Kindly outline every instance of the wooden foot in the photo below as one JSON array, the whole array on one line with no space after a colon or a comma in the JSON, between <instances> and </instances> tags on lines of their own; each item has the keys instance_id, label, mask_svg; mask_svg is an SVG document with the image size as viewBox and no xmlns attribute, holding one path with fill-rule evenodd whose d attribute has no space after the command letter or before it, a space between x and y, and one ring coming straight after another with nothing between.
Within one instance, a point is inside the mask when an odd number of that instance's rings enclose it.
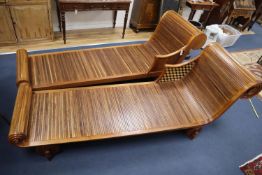
<instances>
[{"instance_id":1,"label":"wooden foot","mask_svg":"<svg viewBox=\"0 0 262 175\"><path fill-rule=\"evenodd\" d=\"M54 156L60 152L60 146L58 145L49 145L45 146L42 146L36 147L36 152L40 155L46 157L50 162Z\"/></svg>"},{"instance_id":2,"label":"wooden foot","mask_svg":"<svg viewBox=\"0 0 262 175\"><path fill-rule=\"evenodd\" d=\"M202 129L202 127L197 127L195 128L191 128L186 130L186 135L192 140L193 139L199 134Z\"/></svg>"}]
</instances>

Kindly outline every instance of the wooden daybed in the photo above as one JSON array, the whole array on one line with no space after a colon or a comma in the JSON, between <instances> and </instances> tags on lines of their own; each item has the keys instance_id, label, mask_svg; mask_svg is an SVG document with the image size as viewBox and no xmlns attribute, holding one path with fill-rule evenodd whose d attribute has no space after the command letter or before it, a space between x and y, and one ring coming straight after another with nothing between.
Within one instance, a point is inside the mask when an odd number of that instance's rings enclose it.
<instances>
[{"instance_id":1,"label":"wooden daybed","mask_svg":"<svg viewBox=\"0 0 262 175\"><path fill-rule=\"evenodd\" d=\"M166 65L166 68L162 75L155 81L151 82L133 83L123 84L53 90L33 91L30 83L24 82L19 84L17 97L13 114L9 135L9 142L20 147L36 147L41 154L49 158L58 151L58 145L65 143L86 141L143 134L166 131L186 129L188 135L192 138L197 134L202 126L211 123L219 117L240 97L251 97L260 91L262 87L262 81L258 79L246 69L239 64L231 57L229 53L217 44L213 44L205 48L200 55L190 61L176 65Z\"/></svg>"},{"instance_id":2,"label":"wooden daybed","mask_svg":"<svg viewBox=\"0 0 262 175\"><path fill-rule=\"evenodd\" d=\"M175 12L169 10L162 18L158 26L150 39L143 44L132 45L91 49L44 54L28 55L26 50L22 49L17 51L17 85L21 82L31 82L31 85L34 90L53 89L84 86L132 80L158 77L166 62L173 63L177 63L182 62L191 49L198 49L202 47L206 40L206 37L204 33L192 25Z\"/></svg>"}]
</instances>

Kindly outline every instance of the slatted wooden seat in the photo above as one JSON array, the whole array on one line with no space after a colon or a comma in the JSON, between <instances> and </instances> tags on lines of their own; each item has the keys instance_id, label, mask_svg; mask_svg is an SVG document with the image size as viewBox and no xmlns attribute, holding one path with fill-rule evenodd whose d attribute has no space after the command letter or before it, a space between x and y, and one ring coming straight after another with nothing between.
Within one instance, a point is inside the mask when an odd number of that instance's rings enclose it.
<instances>
[{"instance_id":1,"label":"slatted wooden seat","mask_svg":"<svg viewBox=\"0 0 262 175\"><path fill-rule=\"evenodd\" d=\"M169 11L162 18L156 30L150 39L144 44L133 45L95 49L91 49L74 51L68 51L56 53L42 54L32 55L28 56L27 51L23 49L17 50L17 85L21 82L32 82L32 88L36 90L47 89L52 89L83 86L115 82L153 77L157 77L162 70L164 63L168 62L176 63L181 62L191 49L200 49L206 40L206 35L192 25L175 12Z\"/></svg>"},{"instance_id":2,"label":"slatted wooden seat","mask_svg":"<svg viewBox=\"0 0 262 175\"><path fill-rule=\"evenodd\" d=\"M213 44L205 48L199 56L190 61L176 65L166 65L166 69L156 81L150 82L134 83L85 87L67 89L53 90L33 91L30 83L24 82L19 84L18 92L9 135L9 141L14 144L20 147L30 147L37 146L42 154L49 157L58 149L50 146L64 143L85 141L142 134L164 131L186 129L190 137L194 137L201 127L215 120L219 117L240 97L251 97L257 93L262 89L262 80L257 78L233 59L229 53L217 44Z\"/></svg>"}]
</instances>

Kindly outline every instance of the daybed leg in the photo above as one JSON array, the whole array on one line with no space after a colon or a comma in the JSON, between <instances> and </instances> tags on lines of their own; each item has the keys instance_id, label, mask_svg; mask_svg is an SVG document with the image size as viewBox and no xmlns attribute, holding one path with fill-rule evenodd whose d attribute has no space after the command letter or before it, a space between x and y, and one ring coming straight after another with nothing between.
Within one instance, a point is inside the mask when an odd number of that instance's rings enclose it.
<instances>
[{"instance_id":1,"label":"daybed leg","mask_svg":"<svg viewBox=\"0 0 262 175\"><path fill-rule=\"evenodd\" d=\"M42 156L46 157L50 162L54 156L60 152L60 146L58 145L48 145L46 146L42 146L36 147L36 152Z\"/></svg>"},{"instance_id":2,"label":"daybed leg","mask_svg":"<svg viewBox=\"0 0 262 175\"><path fill-rule=\"evenodd\" d=\"M193 139L199 134L202 129L202 127L197 127L195 128L191 128L186 130L186 135L192 140Z\"/></svg>"}]
</instances>

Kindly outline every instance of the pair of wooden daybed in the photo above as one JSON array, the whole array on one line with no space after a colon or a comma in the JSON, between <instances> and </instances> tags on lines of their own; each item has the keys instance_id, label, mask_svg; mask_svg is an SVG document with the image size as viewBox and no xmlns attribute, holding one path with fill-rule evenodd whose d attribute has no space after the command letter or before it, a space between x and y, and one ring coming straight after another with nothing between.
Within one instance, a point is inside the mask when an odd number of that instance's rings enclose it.
<instances>
[{"instance_id":1,"label":"pair of wooden daybed","mask_svg":"<svg viewBox=\"0 0 262 175\"><path fill-rule=\"evenodd\" d=\"M65 143L85 141L135 135L174 130L186 129L189 136L192 138L197 134L202 126L212 122L220 116L240 97L250 97L258 93L262 87L262 81L253 76L250 72L233 60L229 53L216 44L212 44L205 48L199 56L189 62L173 65L166 65L165 72L156 81L150 82L133 83L84 87L53 90L47 90L37 91L33 90L31 84L27 82L23 82L19 84L18 91L9 137L10 142L20 147L36 147L41 154L49 158L58 151L58 145Z\"/></svg>"},{"instance_id":2,"label":"pair of wooden daybed","mask_svg":"<svg viewBox=\"0 0 262 175\"><path fill-rule=\"evenodd\" d=\"M9 134L9 142L20 147L35 147L41 155L50 158L59 151L59 145L65 143L86 141L143 134L166 131L180 130L185 129L190 138L194 138L203 125L209 124L219 117L240 97L251 97L260 91L262 87L262 81L256 78L246 69L233 60L230 54L217 44L213 44L206 47L199 56L189 61L175 64L165 64L168 62L181 62L185 55L176 50L167 56L152 56L152 60L158 62L149 66L143 78L149 76L150 70L154 70L154 76L158 76L156 81L94 86L86 87L91 84L95 85L107 82L113 82L120 80L101 72L103 66L113 65L112 72L117 71L117 65L121 70L117 76L121 77L122 70L114 56L121 51L135 47L145 48L154 42L161 47L168 44L168 39L161 44L161 38L169 37L164 34L160 37L156 32L160 31L171 32L172 19L178 18L183 24L184 28L194 28L173 12L168 12L162 19L153 37L144 45L89 50L29 56L22 50L18 51L17 79L18 91ZM106 51L116 54L106 58L114 60L105 65ZM186 52L195 47L189 45L180 47ZM123 80L138 79L142 77L123 76ZM127 57L139 51L126 51ZM140 58L145 61L150 56L144 54ZM89 66L92 71L88 72L85 66ZM96 56L99 67L95 62ZM174 32L172 40L176 38ZM95 81L91 75L96 76ZM103 81L98 80L102 77ZM193 29L198 32L202 35L198 30ZM80 61L74 64L76 60Z\"/></svg>"}]
</instances>

